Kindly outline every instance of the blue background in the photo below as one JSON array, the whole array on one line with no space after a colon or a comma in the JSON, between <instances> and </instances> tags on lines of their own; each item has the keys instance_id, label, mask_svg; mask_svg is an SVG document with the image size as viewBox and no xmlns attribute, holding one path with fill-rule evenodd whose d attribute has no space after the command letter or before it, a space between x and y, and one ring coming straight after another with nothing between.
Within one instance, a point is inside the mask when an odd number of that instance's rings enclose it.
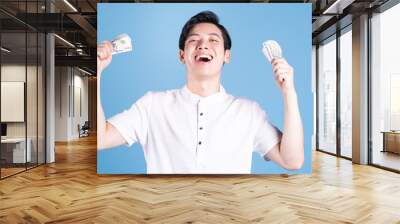
<instances>
[{"instance_id":1,"label":"blue background","mask_svg":"<svg viewBox=\"0 0 400 224\"><path fill-rule=\"evenodd\" d=\"M111 63L102 74L101 87L102 104L107 118L112 116L130 107L133 103L147 92L181 88L185 85L186 77L185 66L178 61L178 41L181 30L185 22L191 17L201 11L210 10L216 13L220 19L220 23L226 27L231 36L232 42L232 52L231 63L224 66L222 77L222 84L227 92L235 96L241 96L258 102L267 113L272 123L283 131L284 119L283 97L274 80L271 66L261 51L262 43L266 40L272 39L280 43L285 58L295 69L295 82L304 129L305 141L305 164L301 170L293 171L288 171L272 162L267 162L257 153L253 153L252 173L258 174L273 173L311 173L311 139L313 124L313 104L311 86L311 4L265 4L259 3L227 4L139 4L135 3L115 4L98 4L98 41L111 40L122 33L126 33L132 38L133 46L133 52L115 55ZM130 148L123 146L98 152L97 163L97 172L103 174L146 173L146 165L140 144L135 144Z\"/></svg>"}]
</instances>

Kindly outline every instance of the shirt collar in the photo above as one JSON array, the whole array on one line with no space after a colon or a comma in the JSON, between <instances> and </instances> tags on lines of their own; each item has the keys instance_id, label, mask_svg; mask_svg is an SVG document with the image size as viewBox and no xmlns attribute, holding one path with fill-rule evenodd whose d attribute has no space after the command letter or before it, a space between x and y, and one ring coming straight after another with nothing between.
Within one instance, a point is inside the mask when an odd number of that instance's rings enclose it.
<instances>
[{"instance_id":1,"label":"shirt collar","mask_svg":"<svg viewBox=\"0 0 400 224\"><path fill-rule=\"evenodd\" d=\"M195 104L200 103L198 102L211 103L218 102L224 99L225 99L226 95L227 95L225 90L223 86L221 84L218 92L206 97L200 96L196 94L191 92L188 88L186 84L181 90L181 94L185 100Z\"/></svg>"}]
</instances>

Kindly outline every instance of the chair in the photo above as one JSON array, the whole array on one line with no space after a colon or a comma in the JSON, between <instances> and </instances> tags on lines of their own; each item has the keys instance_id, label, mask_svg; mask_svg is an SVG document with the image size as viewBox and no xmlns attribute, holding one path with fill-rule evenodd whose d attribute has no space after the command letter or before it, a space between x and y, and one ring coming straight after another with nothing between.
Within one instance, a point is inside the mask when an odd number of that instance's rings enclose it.
<instances>
[{"instance_id":1,"label":"chair","mask_svg":"<svg viewBox=\"0 0 400 224\"><path fill-rule=\"evenodd\" d=\"M82 137L87 137L89 134L90 125L89 121L85 121L85 123L80 127L79 123L78 126L79 138Z\"/></svg>"}]
</instances>

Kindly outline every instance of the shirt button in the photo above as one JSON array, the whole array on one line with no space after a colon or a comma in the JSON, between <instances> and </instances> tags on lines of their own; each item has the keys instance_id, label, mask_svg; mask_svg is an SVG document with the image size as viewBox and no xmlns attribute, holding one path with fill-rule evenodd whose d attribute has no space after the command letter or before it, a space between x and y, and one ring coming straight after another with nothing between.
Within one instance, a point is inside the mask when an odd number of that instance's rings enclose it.
<instances>
[{"instance_id":1,"label":"shirt button","mask_svg":"<svg viewBox=\"0 0 400 224\"><path fill-rule=\"evenodd\" d=\"M198 143L200 146L202 142L200 141Z\"/></svg>"},{"instance_id":2,"label":"shirt button","mask_svg":"<svg viewBox=\"0 0 400 224\"><path fill-rule=\"evenodd\" d=\"M200 116L203 116L203 113L200 113Z\"/></svg>"},{"instance_id":3,"label":"shirt button","mask_svg":"<svg viewBox=\"0 0 400 224\"><path fill-rule=\"evenodd\" d=\"M201 130L204 128L202 127L198 128Z\"/></svg>"}]
</instances>

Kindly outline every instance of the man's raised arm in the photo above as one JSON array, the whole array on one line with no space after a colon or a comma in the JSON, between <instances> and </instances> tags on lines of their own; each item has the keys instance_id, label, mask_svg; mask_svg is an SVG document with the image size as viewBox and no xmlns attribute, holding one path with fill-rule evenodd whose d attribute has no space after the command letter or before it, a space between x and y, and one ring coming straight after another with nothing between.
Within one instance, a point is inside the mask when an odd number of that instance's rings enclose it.
<instances>
[{"instance_id":1,"label":"man's raised arm","mask_svg":"<svg viewBox=\"0 0 400 224\"><path fill-rule=\"evenodd\" d=\"M273 161L276 162L286 169L292 170L301 168L304 162L304 138L303 127L299 110L297 98L297 95L294 84L294 72L292 67L282 58L272 60L272 65L276 81L283 95L284 101L284 126L283 133L280 145L275 146L266 156Z\"/></svg>"},{"instance_id":2,"label":"man's raised arm","mask_svg":"<svg viewBox=\"0 0 400 224\"><path fill-rule=\"evenodd\" d=\"M121 135L117 129L106 121L105 116L101 102L100 89L101 91L101 74L106 67L111 63L112 57L112 45L110 41L105 41L97 46L97 148L98 150L115 147L126 143L125 139Z\"/></svg>"}]
</instances>

